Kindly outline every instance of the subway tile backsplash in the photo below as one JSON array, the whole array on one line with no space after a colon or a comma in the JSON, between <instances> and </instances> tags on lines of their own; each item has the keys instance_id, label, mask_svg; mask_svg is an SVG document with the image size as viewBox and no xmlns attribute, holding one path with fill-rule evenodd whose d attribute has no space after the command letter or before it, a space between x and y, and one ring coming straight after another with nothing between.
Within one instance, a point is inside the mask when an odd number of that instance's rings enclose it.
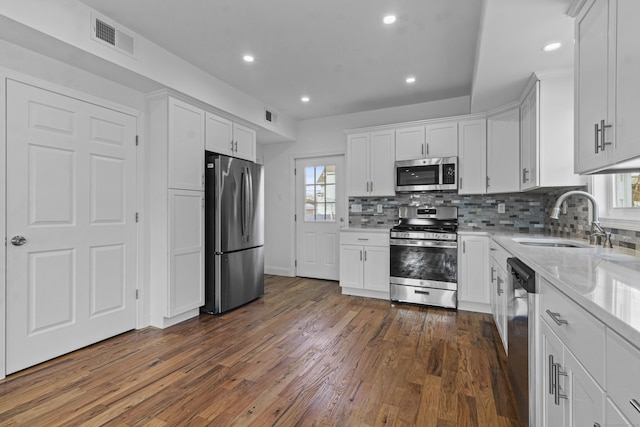
<instances>
[{"instance_id":1,"label":"subway tile backsplash","mask_svg":"<svg viewBox=\"0 0 640 427\"><path fill-rule=\"evenodd\" d=\"M553 220L548 217L558 196L567 191L581 188L550 188L543 191L492 195L459 195L453 192L443 192L398 194L394 197L368 198L349 198L349 226L354 227L391 227L398 222L398 206L414 204L430 206L458 206L459 226L460 231L492 231L530 234L541 233L576 238L588 239L590 232L589 202L584 198L574 196L568 199L567 214L561 216L559 220ZM640 232L617 229L608 229L612 234L612 241L614 245L632 249L640 248ZM361 212L355 212L350 208L354 205L359 205ZM504 213L499 213L500 204L504 204Z\"/></svg>"}]
</instances>

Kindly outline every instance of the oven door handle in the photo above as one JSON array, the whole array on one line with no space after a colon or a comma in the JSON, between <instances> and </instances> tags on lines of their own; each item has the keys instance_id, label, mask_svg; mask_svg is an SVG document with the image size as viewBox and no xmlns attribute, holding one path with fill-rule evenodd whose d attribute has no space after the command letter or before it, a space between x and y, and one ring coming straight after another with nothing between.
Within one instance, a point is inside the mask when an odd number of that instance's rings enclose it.
<instances>
[{"instance_id":1,"label":"oven door handle","mask_svg":"<svg viewBox=\"0 0 640 427\"><path fill-rule=\"evenodd\" d=\"M457 248L458 245L456 241L446 241L426 240L404 239L390 239L390 246L398 246L421 247L429 247L452 248Z\"/></svg>"}]
</instances>

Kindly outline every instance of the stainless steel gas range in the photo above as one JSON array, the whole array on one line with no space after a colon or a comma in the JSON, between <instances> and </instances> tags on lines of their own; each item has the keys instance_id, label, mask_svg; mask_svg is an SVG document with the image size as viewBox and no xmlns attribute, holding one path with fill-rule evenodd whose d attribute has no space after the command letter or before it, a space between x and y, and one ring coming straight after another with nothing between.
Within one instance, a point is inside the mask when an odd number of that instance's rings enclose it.
<instances>
[{"instance_id":1,"label":"stainless steel gas range","mask_svg":"<svg viewBox=\"0 0 640 427\"><path fill-rule=\"evenodd\" d=\"M404 206L399 208L399 223L391 229L390 240L390 299L393 301L413 303L457 309L457 230L458 226L457 207L432 207Z\"/></svg>"}]
</instances>

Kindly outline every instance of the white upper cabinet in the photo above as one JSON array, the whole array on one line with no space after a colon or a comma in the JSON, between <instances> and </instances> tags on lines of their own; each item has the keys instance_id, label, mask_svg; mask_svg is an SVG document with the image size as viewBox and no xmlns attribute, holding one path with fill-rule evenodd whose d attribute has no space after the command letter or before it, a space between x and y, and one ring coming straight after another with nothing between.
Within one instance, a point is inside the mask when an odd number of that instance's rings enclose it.
<instances>
[{"instance_id":1,"label":"white upper cabinet","mask_svg":"<svg viewBox=\"0 0 640 427\"><path fill-rule=\"evenodd\" d=\"M251 161L255 161L256 157L256 132L252 129L229 120L209 112L206 112L206 150L229 156L237 157Z\"/></svg>"},{"instance_id":2,"label":"white upper cabinet","mask_svg":"<svg viewBox=\"0 0 640 427\"><path fill-rule=\"evenodd\" d=\"M410 160L415 159L420 159L425 157L425 126L413 126L396 129L396 140L395 157L396 161Z\"/></svg>"},{"instance_id":3,"label":"white upper cabinet","mask_svg":"<svg viewBox=\"0 0 640 427\"><path fill-rule=\"evenodd\" d=\"M347 171L348 181L348 196L358 197L389 196L395 195L394 184L394 169L395 135L394 130L385 130L383 131L371 132L348 135Z\"/></svg>"},{"instance_id":4,"label":"white upper cabinet","mask_svg":"<svg viewBox=\"0 0 640 427\"><path fill-rule=\"evenodd\" d=\"M397 161L430 158L458 156L458 121L451 122L440 122L430 123L423 126L414 126L404 127L396 129L396 152L395 156Z\"/></svg>"},{"instance_id":5,"label":"white upper cabinet","mask_svg":"<svg viewBox=\"0 0 640 427\"><path fill-rule=\"evenodd\" d=\"M519 127L519 108L515 107L508 110L488 117L487 122L487 175L486 179L487 193L507 193L519 191L520 166L519 141L520 132Z\"/></svg>"},{"instance_id":6,"label":"white upper cabinet","mask_svg":"<svg viewBox=\"0 0 640 427\"><path fill-rule=\"evenodd\" d=\"M425 150L425 157L429 158L448 157L458 156L458 122L456 121L452 122L435 123L426 125L425 130L426 145Z\"/></svg>"},{"instance_id":7,"label":"white upper cabinet","mask_svg":"<svg viewBox=\"0 0 640 427\"><path fill-rule=\"evenodd\" d=\"M542 187L575 186L584 184L583 179L566 166L573 160L573 116L574 97L573 76L569 71L541 77L533 76L527 93L520 106L520 128L521 132L520 147L520 160L521 164L520 181L520 187L523 191Z\"/></svg>"},{"instance_id":8,"label":"white upper cabinet","mask_svg":"<svg viewBox=\"0 0 640 427\"><path fill-rule=\"evenodd\" d=\"M486 191L486 178L487 174L486 165L487 148L486 143L486 118L472 120L460 121L458 125L458 147L459 157L458 161L459 171L458 194L484 194Z\"/></svg>"},{"instance_id":9,"label":"white upper cabinet","mask_svg":"<svg viewBox=\"0 0 640 427\"><path fill-rule=\"evenodd\" d=\"M640 73L640 51L637 47L637 24L640 17L640 3L636 0L587 0L576 19L575 36L576 42L575 73L576 106L575 171L581 173L595 172L608 169L615 164L640 156L640 104L640 82L637 77Z\"/></svg>"},{"instance_id":10,"label":"white upper cabinet","mask_svg":"<svg viewBox=\"0 0 640 427\"><path fill-rule=\"evenodd\" d=\"M168 140L169 188L193 190L204 190L204 135L205 131L204 120L205 115L203 110L176 99L168 98L169 115L168 122L169 136Z\"/></svg>"}]
</instances>

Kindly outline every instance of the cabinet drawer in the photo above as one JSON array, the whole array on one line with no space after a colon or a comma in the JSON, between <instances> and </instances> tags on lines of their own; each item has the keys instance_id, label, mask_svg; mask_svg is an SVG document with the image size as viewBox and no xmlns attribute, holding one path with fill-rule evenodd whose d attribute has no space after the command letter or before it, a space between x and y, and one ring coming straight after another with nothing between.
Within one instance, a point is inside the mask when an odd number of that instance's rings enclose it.
<instances>
[{"instance_id":1,"label":"cabinet drawer","mask_svg":"<svg viewBox=\"0 0 640 427\"><path fill-rule=\"evenodd\" d=\"M606 340L607 362L606 366L607 386L607 392L609 396L622 413L630 421L632 425L640 425L640 387L639 383L640 375L640 351L631 345L618 335L610 330L608 330Z\"/></svg>"},{"instance_id":2,"label":"cabinet drawer","mask_svg":"<svg viewBox=\"0 0 640 427\"><path fill-rule=\"evenodd\" d=\"M491 241L490 246L490 252L491 256L496 262L504 271L507 271L507 261L506 263L507 258L513 256L501 246L493 241Z\"/></svg>"},{"instance_id":3,"label":"cabinet drawer","mask_svg":"<svg viewBox=\"0 0 640 427\"><path fill-rule=\"evenodd\" d=\"M340 244L362 245L379 246L389 246L389 233L377 233L355 232L344 232L344 231L340 233Z\"/></svg>"},{"instance_id":4,"label":"cabinet drawer","mask_svg":"<svg viewBox=\"0 0 640 427\"><path fill-rule=\"evenodd\" d=\"M600 385L604 385L605 326L572 300L566 296L545 280L540 279L540 297L541 305L540 316L549 324L551 328L562 340L569 349L584 366Z\"/></svg>"}]
</instances>

